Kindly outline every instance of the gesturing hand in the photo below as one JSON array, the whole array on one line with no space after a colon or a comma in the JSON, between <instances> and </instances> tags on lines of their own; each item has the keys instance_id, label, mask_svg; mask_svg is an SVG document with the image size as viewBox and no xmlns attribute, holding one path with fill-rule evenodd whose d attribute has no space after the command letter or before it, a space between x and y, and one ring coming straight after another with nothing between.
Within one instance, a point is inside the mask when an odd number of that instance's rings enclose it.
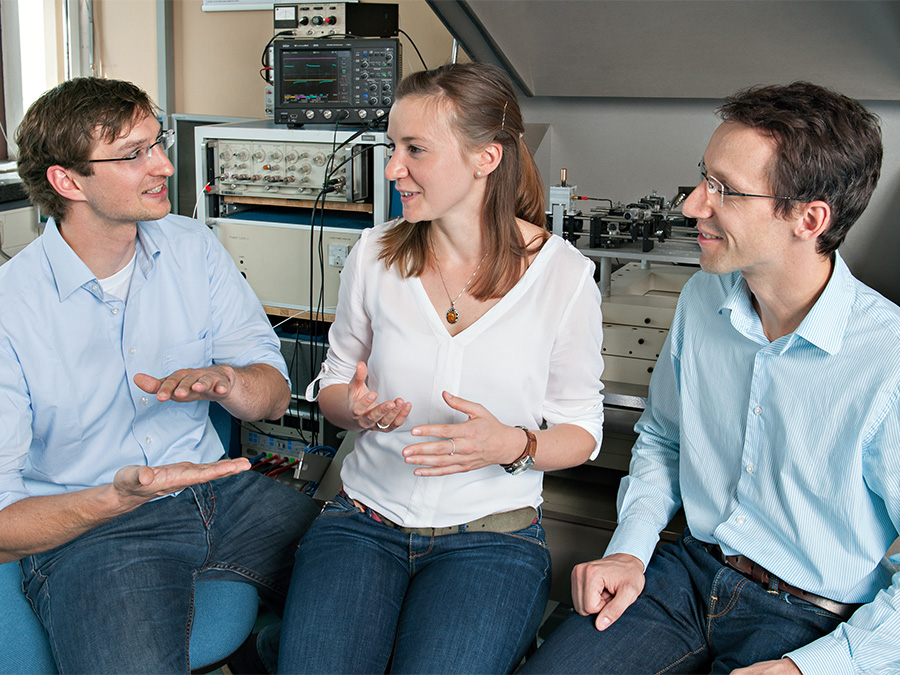
<instances>
[{"instance_id":1,"label":"gesturing hand","mask_svg":"<svg viewBox=\"0 0 900 675\"><path fill-rule=\"evenodd\" d=\"M137 386L148 393L155 394L159 401L191 402L203 399L217 401L223 400L230 394L235 382L235 370L229 366L211 366L206 368L178 370L163 378L156 378L144 373L134 375L134 381Z\"/></svg>"},{"instance_id":2,"label":"gesturing hand","mask_svg":"<svg viewBox=\"0 0 900 675\"><path fill-rule=\"evenodd\" d=\"M467 415L468 421L454 424L418 425L411 430L412 435L436 437L442 440L428 441L408 446L402 451L407 463L421 465L414 473L420 476L436 476L469 471L494 464L509 464L519 457L527 439L523 431L503 424L482 405L444 392L442 397L450 407Z\"/></svg>"},{"instance_id":3,"label":"gesturing hand","mask_svg":"<svg viewBox=\"0 0 900 675\"><path fill-rule=\"evenodd\" d=\"M348 406L351 416L362 429L376 429L385 432L391 431L403 425L413 405L400 398L394 400L377 403L377 392L370 391L366 385L367 369L365 362L359 362L353 377L348 384Z\"/></svg>"},{"instance_id":4,"label":"gesturing hand","mask_svg":"<svg viewBox=\"0 0 900 675\"><path fill-rule=\"evenodd\" d=\"M145 501L177 492L191 486L242 472L250 468L249 460L245 458L237 458L202 464L183 462L155 467L132 465L126 466L118 470L113 481L113 487L120 498Z\"/></svg>"}]
</instances>

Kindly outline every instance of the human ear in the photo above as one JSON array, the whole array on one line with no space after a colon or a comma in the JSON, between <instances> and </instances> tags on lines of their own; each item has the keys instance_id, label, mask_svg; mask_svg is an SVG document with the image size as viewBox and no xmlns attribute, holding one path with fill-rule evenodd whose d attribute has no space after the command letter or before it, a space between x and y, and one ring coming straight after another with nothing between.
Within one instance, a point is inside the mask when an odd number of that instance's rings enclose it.
<instances>
[{"instance_id":1,"label":"human ear","mask_svg":"<svg viewBox=\"0 0 900 675\"><path fill-rule=\"evenodd\" d=\"M814 240L824 232L831 224L831 210L829 205L825 201L817 200L802 205L801 209L794 228L794 236L805 241Z\"/></svg>"},{"instance_id":2,"label":"human ear","mask_svg":"<svg viewBox=\"0 0 900 675\"><path fill-rule=\"evenodd\" d=\"M79 182L81 177L70 170L58 165L53 165L47 169L46 177L53 189L62 196L73 201L86 201L86 198L82 192Z\"/></svg>"},{"instance_id":3,"label":"human ear","mask_svg":"<svg viewBox=\"0 0 900 675\"><path fill-rule=\"evenodd\" d=\"M499 143L493 142L484 147L476 156L476 176L487 175L496 169L502 159L503 149Z\"/></svg>"}]
</instances>

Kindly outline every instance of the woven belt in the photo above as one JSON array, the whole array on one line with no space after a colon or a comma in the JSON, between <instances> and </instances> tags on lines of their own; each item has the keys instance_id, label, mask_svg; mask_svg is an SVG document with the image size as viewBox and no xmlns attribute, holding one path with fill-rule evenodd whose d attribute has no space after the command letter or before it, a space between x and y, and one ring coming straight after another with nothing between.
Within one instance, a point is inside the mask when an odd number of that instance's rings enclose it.
<instances>
[{"instance_id":1,"label":"woven belt","mask_svg":"<svg viewBox=\"0 0 900 675\"><path fill-rule=\"evenodd\" d=\"M537 521L537 510L533 507L525 507L509 511L496 513L459 525L432 528L428 527L413 528L399 525L354 499L355 505L371 517L387 526L406 534L415 534L427 537L449 535L464 532L482 532L505 533L517 531L526 528Z\"/></svg>"},{"instance_id":2,"label":"woven belt","mask_svg":"<svg viewBox=\"0 0 900 675\"><path fill-rule=\"evenodd\" d=\"M846 620L861 606L860 604L842 603L804 590L789 584L743 555L725 556L720 547L716 545L707 545L707 549L726 566L740 573L749 579L766 587L767 591L771 593L785 592L791 595L838 616Z\"/></svg>"}]
</instances>

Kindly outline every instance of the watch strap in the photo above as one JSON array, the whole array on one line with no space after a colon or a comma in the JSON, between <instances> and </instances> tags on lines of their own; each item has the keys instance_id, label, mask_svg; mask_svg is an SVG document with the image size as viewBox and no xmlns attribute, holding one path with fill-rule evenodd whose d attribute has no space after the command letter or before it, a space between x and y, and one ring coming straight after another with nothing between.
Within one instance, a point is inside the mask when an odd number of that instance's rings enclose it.
<instances>
[{"instance_id":1,"label":"watch strap","mask_svg":"<svg viewBox=\"0 0 900 675\"><path fill-rule=\"evenodd\" d=\"M533 461L536 454L537 440L535 434L531 431L522 426L515 427L521 429L525 432L527 438L525 447L521 455L515 460L509 464L501 465L504 469L509 469L526 458L530 458Z\"/></svg>"}]
</instances>

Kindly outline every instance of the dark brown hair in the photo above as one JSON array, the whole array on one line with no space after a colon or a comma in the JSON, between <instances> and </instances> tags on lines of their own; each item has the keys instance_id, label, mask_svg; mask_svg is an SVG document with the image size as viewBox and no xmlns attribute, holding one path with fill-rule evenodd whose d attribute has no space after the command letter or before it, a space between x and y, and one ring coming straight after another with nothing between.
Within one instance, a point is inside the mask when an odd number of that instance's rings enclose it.
<instances>
[{"instance_id":1,"label":"dark brown hair","mask_svg":"<svg viewBox=\"0 0 900 675\"><path fill-rule=\"evenodd\" d=\"M58 165L84 176L93 175L93 165L87 162L95 145L100 139L108 144L129 133L134 124L148 116L157 116L157 108L146 93L131 83L117 80L94 78L74 78L45 93L30 106L16 132L16 142L18 146L18 171L29 198L46 214L60 222L65 216L70 202L52 187L46 176L48 167Z\"/></svg>"},{"instance_id":2,"label":"dark brown hair","mask_svg":"<svg viewBox=\"0 0 900 675\"><path fill-rule=\"evenodd\" d=\"M882 160L882 139L878 118L853 99L823 87L806 82L797 82L784 86L752 87L727 98L716 112L725 121L736 122L768 133L776 143L776 156L770 171L772 194L794 197L803 202L821 200L830 205L832 213L830 226L818 237L817 252L828 256L841 244L850 228L865 209L878 181ZM776 200L776 214L788 217L796 206L796 201Z\"/></svg>"},{"instance_id":3,"label":"dark brown hair","mask_svg":"<svg viewBox=\"0 0 900 675\"><path fill-rule=\"evenodd\" d=\"M502 146L502 158L497 168L488 175L485 197L482 207L482 226L487 258L471 290L473 297L482 300L502 296L517 283L525 268L525 262L530 251L543 245L550 233L534 241L525 243L515 217L543 226L545 221L543 184L536 165L524 142L524 124L516 95L508 78L499 68L483 63L448 64L433 70L414 73L403 79L396 90L396 100L414 96L435 100L449 116L448 123L465 150L475 151L497 142ZM402 276L418 276L425 270L429 255L428 237L429 222L411 223L402 220L383 235L380 257L389 266L396 264Z\"/></svg>"}]
</instances>

